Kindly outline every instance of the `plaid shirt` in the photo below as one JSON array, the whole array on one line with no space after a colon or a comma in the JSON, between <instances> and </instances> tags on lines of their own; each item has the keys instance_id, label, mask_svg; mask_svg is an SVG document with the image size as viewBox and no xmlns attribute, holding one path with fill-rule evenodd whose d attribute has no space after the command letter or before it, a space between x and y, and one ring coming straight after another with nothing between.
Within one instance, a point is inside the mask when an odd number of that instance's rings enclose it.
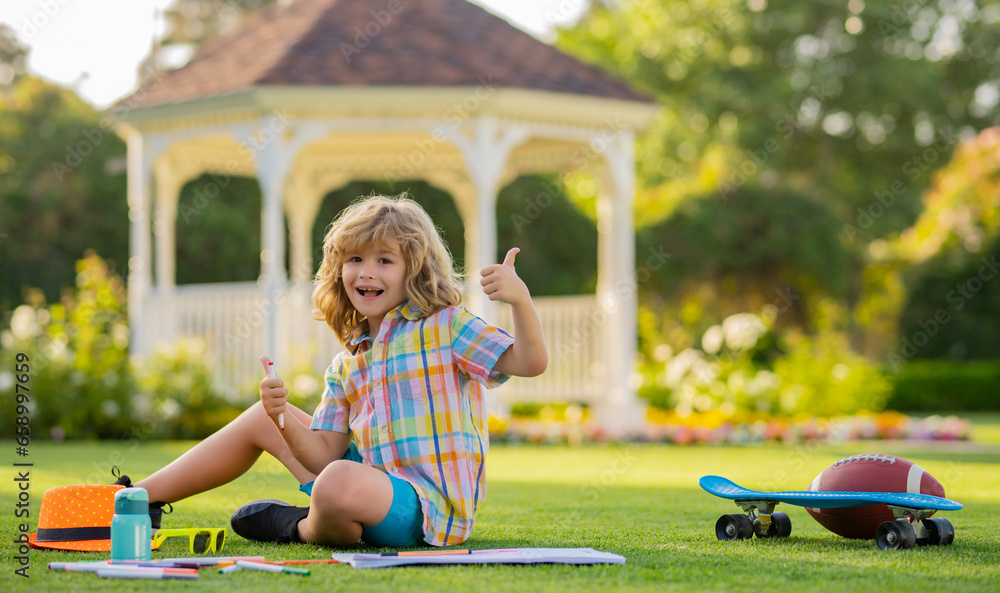
<instances>
[{"instance_id":1,"label":"plaid shirt","mask_svg":"<svg viewBox=\"0 0 1000 593\"><path fill-rule=\"evenodd\" d=\"M337 355L326 373L327 388L313 417L311 428L351 434L365 463L409 482L416 491L424 517L424 540L431 545L440 546L462 543L471 535L476 511L486 492L485 461L489 443L481 385L494 388L510 378L491 369L513 340L509 334L484 322L463 307L450 307L424 318L406 303L385 314L383 338L377 343L364 332L364 322L352 333L347 350Z\"/></svg>"}]
</instances>

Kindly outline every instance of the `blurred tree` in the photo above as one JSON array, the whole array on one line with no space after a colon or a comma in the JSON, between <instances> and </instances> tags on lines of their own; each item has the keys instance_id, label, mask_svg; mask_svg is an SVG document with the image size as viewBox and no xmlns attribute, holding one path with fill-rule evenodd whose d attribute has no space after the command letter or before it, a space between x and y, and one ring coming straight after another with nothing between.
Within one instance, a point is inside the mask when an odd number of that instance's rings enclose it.
<instances>
[{"instance_id":1,"label":"blurred tree","mask_svg":"<svg viewBox=\"0 0 1000 593\"><path fill-rule=\"evenodd\" d=\"M661 319L666 343L695 340L691 330L665 320L670 314L687 324L705 324L740 311L752 311L775 294L776 284L797 287L802 298L793 310L819 310L809 299L836 297L846 307L839 329L852 329L852 344L861 349L865 331L893 331L886 317L900 310L882 291L860 316L850 311L865 286L888 285L898 296L905 293L898 278L885 269L859 266L873 241L892 237L915 222L922 206L919 198L933 171L947 161L958 139L1000 121L1000 7L993 3L948 1L921 3L853 0L835 4L782 0L626 0L620 3L596 2L578 24L559 33L559 48L618 74L665 106L636 149L640 182L636 219L643 242L669 244L673 255L665 272L640 288L647 319Z\"/></svg>"},{"instance_id":2,"label":"blurred tree","mask_svg":"<svg viewBox=\"0 0 1000 593\"><path fill-rule=\"evenodd\" d=\"M858 258L838 240L841 225L828 205L809 195L800 195L783 188L768 190L747 186L734 193L729 200L691 200L678 207L673 215L656 225L640 229L637 253L665 252L670 254L663 266L639 285L644 302L655 310L662 310L693 297L700 301L698 306L679 312L683 322L699 333L716 320L742 311L760 311L769 304L776 309L775 328L800 327L809 329L814 316L807 307L829 294L842 301L849 301L853 278L859 266ZM687 344L671 343L675 349Z\"/></svg>"},{"instance_id":3,"label":"blurred tree","mask_svg":"<svg viewBox=\"0 0 1000 593\"><path fill-rule=\"evenodd\" d=\"M559 47L625 77L630 83L661 100L666 108L639 146L639 172L648 189L639 195L643 223L669 214L676 205L691 197L726 198L747 183L808 193L833 207L839 218L863 228L863 242L910 226L919 210L919 196L933 169L944 163L960 133L981 129L999 120L998 89L1000 74L1000 8L994 3L958 2L904 3L854 0L836 4L783 0L628 0L613 8L597 3L577 26L560 32ZM939 146L931 160L923 158L927 147ZM891 204L876 214L887 191Z\"/></svg>"},{"instance_id":4,"label":"blurred tree","mask_svg":"<svg viewBox=\"0 0 1000 593\"><path fill-rule=\"evenodd\" d=\"M894 251L901 257L914 264L923 264L934 258L945 258L944 263L954 269L973 262L990 253L986 247L1000 237L1000 127L992 127L963 142L947 164L935 173L933 183L923 195L923 210L919 218L894 241Z\"/></svg>"},{"instance_id":5,"label":"blurred tree","mask_svg":"<svg viewBox=\"0 0 1000 593\"><path fill-rule=\"evenodd\" d=\"M906 358L943 358L966 359L1000 358L1000 318L996 315L1000 307L1000 126L986 130L961 145L948 165L935 174L933 184L924 195L924 211L913 226L905 230L893 244L895 255L914 265L905 276L909 288L900 323L900 345L894 352Z\"/></svg>"},{"instance_id":6,"label":"blurred tree","mask_svg":"<svg viewBox=\"0 0 1000 593\"><path fill-rule=\"evenodd\" d=\"M176 225L177 284L225 282L256 281L260 273L261 227L261 195L257 179L206 173L186 184L179 197Z\"/></svg>"},{"instance_id":7,"label":"blurred tree","mask_svg":"<svg viewBox=\"0 0 1000 593\"><path fill-rule=\"evenodd\" d=\"M909 281L910 286L899 324L899 339L889 356L890 366L897 371L901 360L940 358L950 358L958 360L1000 358L1000 344L996 338L1000 333L1000 320L997 315L1000 308L1000 241L999 237L979 252L980 259L960 258L960 264L953 264L951 254L944 254L928 262Z\"/></svg>"},{"instance_id":8,"label":"blurred tree","mask_svg":"<svg viewBox=\"0 0 1000 593\"><path fill-rule=\"evenodd\" d=\"M497 207L498 245L496 262L501 262L509 248L516 246L522 249L517 260L517 272L535 296L550 296L595 293L597 281L597 249L598 235L595 223L578 209L568 198L561 183L555 176L525 176L517 179L500 191Z\"/></svg>"},{"instance_id":9,"label":"blurred tree","mask_svg":"<svg viewBox=\"0 0 1000 593\"><path fill-rule=\"evenodd\" d=\"M30 49L23 45L19 40L15 31L8 25L0 23L0 90L10 84L19 76L25 73L25 63Z\"/></svg>"},{"instance_id":10,"label":"blurred tree","mask_svg":"<svg viewBox=\"0 0 1000 593\"><path fill-rule=\"evenodd\" d=\"M166 24L166 31L163 37L157 40L150 54L141 64L139 69L140 73L146 72L149 67L159 71L179 68L185 65L198 45L218 35L222 35L234 31L247 15L278 0L174 0L172 4L163 14Z\"/></svg>"},{"instance_id":11,"label":"blurred tree","mask_svg":"<svg viewBox=\"0 0 1000 593\"><path fill-rule=\"evenodd\" d=\"M21 75L8 87L0 92L0 260L0 318L23 300L22 287L32 286L40 288L48 301L58 300L61 290L73 286L76 274L75 263L89 247L107 259L110 266L124 266L127 256L127 208L125 198L125 176L107 174L105 166L125 155L124 143L111 132L109 121L70 91L27 75Z\"/></svg>"}]
</instances>

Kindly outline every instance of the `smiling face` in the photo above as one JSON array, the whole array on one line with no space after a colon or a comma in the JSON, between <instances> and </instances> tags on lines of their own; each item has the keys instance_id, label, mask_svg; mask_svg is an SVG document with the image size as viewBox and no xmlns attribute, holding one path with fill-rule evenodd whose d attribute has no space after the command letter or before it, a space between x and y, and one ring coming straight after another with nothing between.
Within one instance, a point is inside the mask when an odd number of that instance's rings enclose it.
<instances>
[{"instance_id":1,"label":"smiling face","mask_svg":"<svg viewBox=\"0 0 1000 593\"><path fill-rule=\"evenodd\" d=\"M386 313L403 303L406 299L404 284L406 276L406 266L398 243L392 242L386 246L379 248L371 247L362 251L347 253L344 258L342 276L344 288L350 301L357 311L369 319L369 335L374 337L378 335L381 323Z\"/></svg>"}]
</instances>

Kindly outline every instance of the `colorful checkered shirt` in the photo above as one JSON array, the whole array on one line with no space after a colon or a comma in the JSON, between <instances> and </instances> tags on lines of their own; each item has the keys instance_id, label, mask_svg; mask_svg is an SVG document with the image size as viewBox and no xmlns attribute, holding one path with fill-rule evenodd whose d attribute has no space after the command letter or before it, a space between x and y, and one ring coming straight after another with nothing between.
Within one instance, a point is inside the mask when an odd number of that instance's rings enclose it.
<instances>
[{"instance_id":1,"label":"colorful checkered shirt","mask_svg":"<svg viewBox=\"0 0 1000 593\"><path fill-rule=\"evenodd\" d=\"M327 387L313 418L311 429L350 433L365 463L409 482L416 491L424 517L424 540L435 547L463 543L472 532L476 510L486 494L485 462L489 440L481 386L496 387L510 378L493 370L494 364L514 339L509 334L487 324L463 307L450 307L424 318L406 303L386 314L381 338L377 343L365 332L366 322L352 333L347 350L336 356L326 374Z\"/></svg>"}]
</instances>

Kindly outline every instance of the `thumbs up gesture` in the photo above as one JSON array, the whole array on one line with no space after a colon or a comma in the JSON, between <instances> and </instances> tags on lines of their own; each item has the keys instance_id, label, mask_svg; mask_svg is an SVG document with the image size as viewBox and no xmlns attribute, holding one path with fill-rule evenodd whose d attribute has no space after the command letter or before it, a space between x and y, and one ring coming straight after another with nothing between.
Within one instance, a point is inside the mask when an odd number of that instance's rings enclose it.
<instances>
[{"instance_id":1,"label":"thumbs up gesture","mask_svg":"<svg viewBox=\"0 0 1000 593\"><path fill-rule=\"evenodd\" d=\"M489 265L483 268L480 273L482 286L485 293L491 301L501 301L512 305L526 301L530 301L530 294L525 284L518 276L514 267L515 258L520 249L514 246L506 254L503 263Z\"/></svg>"}]
</instances>

